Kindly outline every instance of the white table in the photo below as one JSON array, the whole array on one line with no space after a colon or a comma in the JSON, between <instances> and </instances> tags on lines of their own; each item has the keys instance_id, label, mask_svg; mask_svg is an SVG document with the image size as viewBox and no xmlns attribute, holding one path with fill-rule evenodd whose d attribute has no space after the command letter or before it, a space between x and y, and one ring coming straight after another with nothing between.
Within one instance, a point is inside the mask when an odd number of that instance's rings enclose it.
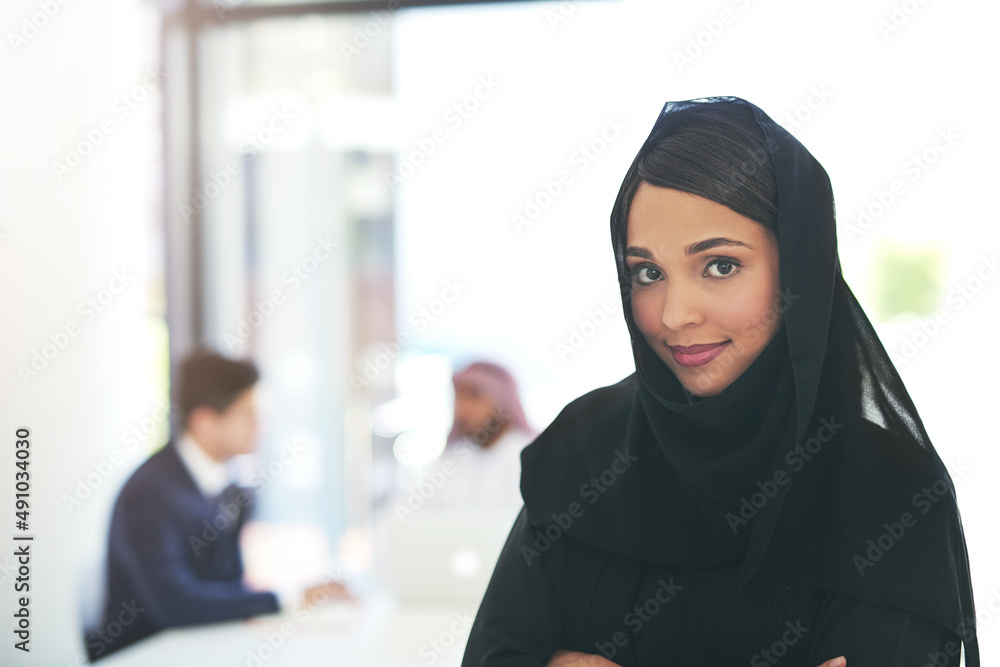
<instances>
[{"instance_id":1,"label":"white table","mask_svg":"<svg viewBox=\"0 0 1000 667\"><path fill-rule=\"evenodd\" d=\"M102 659L98 664L108 667L273 667L327 665L342 667L414 667L427 665L459 667L476 610L475 606L446 605L416 608L399 605L390 593L376 592L355 605L341 602L329 603L317 608L308 616L302 611L262 616L247 621L229 622L190 628L176 628L158 633Z\"/></svg>"}]
</instances>

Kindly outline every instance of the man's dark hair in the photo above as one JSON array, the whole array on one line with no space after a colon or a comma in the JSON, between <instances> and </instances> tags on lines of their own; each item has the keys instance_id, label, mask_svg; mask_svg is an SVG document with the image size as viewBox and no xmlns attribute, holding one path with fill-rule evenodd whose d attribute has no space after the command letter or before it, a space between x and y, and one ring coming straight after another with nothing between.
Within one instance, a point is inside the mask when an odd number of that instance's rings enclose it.
<instances>
[{"instance_id":1,"label":"man's dark hair","mask_svg":"<svg viewBox=\"0 0 1000 667\"><path fill-rule=\"evenodd\" d=\"M186 429L191 413L198 407L207 407L218 413L222 413L246 390L255 385L261 375L255 365L249 361L229 359L213 351L202 349L190 354L182 361L179 374L179 387L176 395L181 427Z\"/></svg>"}]
</instances>

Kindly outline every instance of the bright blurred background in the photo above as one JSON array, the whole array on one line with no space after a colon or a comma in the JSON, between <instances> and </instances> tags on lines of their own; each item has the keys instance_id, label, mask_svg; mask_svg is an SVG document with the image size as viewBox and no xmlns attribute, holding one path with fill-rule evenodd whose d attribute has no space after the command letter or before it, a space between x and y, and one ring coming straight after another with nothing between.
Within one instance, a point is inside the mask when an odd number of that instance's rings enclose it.
<instances>
[{"instance_id":1,"label":"bright blurred background","mask_svg":"<svg viewBox=\"0 0 1000 667\"><path fill-rule=\"evenodd\" d=\"M1000 9L991 3L733 1L704 4L645 0L481 3L291 2L150 0L8 0L0 10L0 73L6 94L0 117L7 144L0 166L0 351L0 430L9 443L17 426L31 427L34 446L34 647L30 658L3 643L2 664L79 665L82 623L94 605L110 508L126 477L170 435L165 415L174 363L198 342L256 360L263 372L265 395L259 465L266 468L294 443L293 461L274 467L260 497L261 538L248 556L262 580L307 579L335 564L361 581L379 570L378 517L433 469L451 425L451 372L479 357L503 363L517 376L529 422L541 430L569 400L634 371L615 275L607 218L625 171L665 101L719 94L741 95L764 109L803 142L830 173L838 206L840 257L847 281L873 320L955 481L971 556L985 665L999 661L1000 545L993 516L1000 444L994 425L996 391L1000 229L995 211L999 53L993 33ZM0 610L13 609L13 557L0 557ZM2 507L13 507L12 476L4 474Z\"/></svg>"}]
</instances>

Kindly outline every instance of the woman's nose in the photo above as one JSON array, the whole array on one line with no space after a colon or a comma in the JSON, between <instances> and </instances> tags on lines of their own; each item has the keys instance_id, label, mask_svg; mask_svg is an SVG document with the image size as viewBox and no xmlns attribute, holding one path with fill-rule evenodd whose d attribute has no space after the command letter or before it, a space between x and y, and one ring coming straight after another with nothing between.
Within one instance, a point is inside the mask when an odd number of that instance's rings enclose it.
<instances>
[{"instance_id":1,"label":"woman's nose","mask_svg":"<svg viewBox=\"0 0 1000 667\"><path fill-rule=\"evenodd\" d=\"M696 291L681 284L668 285L664 291L664 300L661 320L664 326L673 330L679 330L688 326L701 324L704 320L703 305Z\"/></svg>"}]
</instances>

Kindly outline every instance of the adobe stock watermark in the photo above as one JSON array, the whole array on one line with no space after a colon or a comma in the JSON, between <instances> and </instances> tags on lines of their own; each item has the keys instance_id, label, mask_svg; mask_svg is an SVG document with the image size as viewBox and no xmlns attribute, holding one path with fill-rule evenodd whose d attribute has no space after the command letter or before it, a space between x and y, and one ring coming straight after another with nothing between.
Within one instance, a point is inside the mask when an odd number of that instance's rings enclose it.
<instances>
[{"instance_id":1,"label":"adobe stock watermark","mask_svg":"<svg viewBox=\"0 0 1000 667\"><path fill-rule=\"evenodd\" d=\"M598 332L609 320L609 317L620 311L621 302L616 296L604 300L599 308L585 310L585 319L580 323L571 327L566 342L560 341L556 343L555 348L560 360L565 364L569 357L580 351Z\"/></svg>"},{"instance_id":2,"label":"adobe stock watermark","mask_svg":"<svg viewBox=\"0 0 1000 667\"><path fill-rule=\"evenodd\" d=\"M439 468L428 472L419 484L410 488L405 502L396 502L394 510L401 525L408 518L416 514L437 491L457 472L458 468L452 460L444 460ZM462 463L471 456L471 448L467 445L461 444L456 446L456 453Z\"/></svg>"},{"instance_id":3,"label":"adobe stock watermark","mask_svg":"<svg viewBox=\"0 0 1000 667\"><path fill-rule=\"evenodd\" d=\"M775 290L775 296L772 301L771 307L756 319L742 327L741 334L743 338L755 339L772 331L787 309L793 306L800 296L792 293L789 287L785 287L783 292L780 288ZM740 360L732 345L728 345L715 359L690 380L693 387L692 393L711 389L719 378L730 372L732 367Z\"/></svg>"},{"instance_id":4,"label":"adobe stock watermark","mask_svg":"<svg viewBox=\"0 0 1000 667\"><path fill-rule=\"evenodd\" d=\"M146 441L166 423L170 413L171 405L164 398L155 402L155 408L149 416L122 433L120 439L122 447L114 450L106 457L91 464L93 471L84 476L77 477L72 494L64 493L61 499L66 510L71 515L110 477L115 470L124 464L130 454L134 453L139 445Z\"/></svg>"},{"instance_id":5,"label":"adobe stock watermark","mask_svg":"<svg viewBox=\"0 0 1000 667\"><path fill-rule=\"evenodd\" d=\"M259 492L269 485L275 482L287 469L300 459L306 450L305 446L301 444L299 440L292 438L283 441L281 450L268 460L266 465L261 464L252 472L248 483L255 492Z\"/></svg>"},{"instance_id":6,"label":"adobe stock watermark","mask_svg":"<svg viewBox=\"0 0 1000 667\"><path fill-rule=\"evenodd\" d=\"M219 21L223 20L226 14L240 6L244 5L246 0L213 0L212 5L217 17Z\"/></svg>"},{"instance_id":7,"label":"adobe stock watermark","mask_svg":"<svg viewBox=\"0 0 1000 667\"><path fill-rule=\"evenodd\" d=\"M777 153L780 149L780 144L772 137L767 137L765 146L758 146L752 151L751 156L741 161L737 169L732 170L725 174L725 186L720 189L720 194L728 195L738 189L745 187L748 181L752 177L763 167L770 164L772 154Z\"/></svg>"},{"instance_id":8,"label":"adobe stock watermark","mask_svg":"<svg viewBox=\"0 0 1000 667\"><path fill-rule=\"evenodd\" d=\"M860 576L864 576L865 570L873 566L878 562L897 544L905 537L907 530L915 526L920 515L925 515L943 498L951 494L950 485L942 479L934 481L929 487L924 487L912 496L911 503L915 509L919 509L919 515L906 511L901 513L897 521L885 522L881 525L885 532L866 542L866 550L853 556L852 560Z\"/></svg>"},{"instance_id":9,"label":"adobe stock watermark","mask_svg":"<svg viewBox=\"0 0 1000 667\"><path fill-rule=\"evenodd\" d=\"M728 26L732 25L740 13L727 7L719 11L717 15L702 21L700 30L688 36L685 46L681 49L675 49L671 54L678 73L683 73L684 69L691 65L705 53L726 31ZM732 0L732 4L736 5L739 11L745 11L750 8L751 0Z\"/></svg>"},{"instance_id":10,"label":"adobe stock watermark","mask_svg":"<svg viewBox=\"0 0 1000 667\"><path fill-rule=\"evenodd\" d=\"M987 605L977 604L976 615L964 618L955 629L955 633L960 640L969 641L976 639L977 633L987 626L991 624L995 617L1000 614L1000 590L992 588L989 593L989 601ZM958 667L961 663L961 643L954 641L948 641L943 647L944 651L928 652L927 657L928 661L922 667Z\"/></svg>"},{"instance_id":11,"label":"adobe stock watermark","mask_svg":"<svg viewBox=\"0 0 1000 667\"><path fill-rule=\"evenodd\" d=\"M579 519L585 513L586 507L575 500L568 505L565 512L551 514L550 516L555 523L547 526L543 531L535 527L534 534L535 538L531 546L521 545L520 550L528 566L532 565L534 560L550 549L572 525L575 519ZM615 457L609 466L596 476L583 483L579 489L579 494L590 506L597 502L639 459L629 453L629 447L615 451Z\"/></svg>"},{"instance_id":12,"label":"adobe stock watermark","mask_svg":"<svg viewBox=\"0 0 1000 667\"><path fill-rule=\"evenodd\" d=\"M331 594L325 588L313 599L308 601L304 600L295 605L293 620L282 622L277 631L268 632L262 635L260 640L256 646L246 650L246 656L240 664L244 667L263 667L264 663L273 657L297 631L299 626L308 622L316 610L324 603ZM323 584L338 583L344 585L352 579L350 575L344 573L338 564L335 573L332 567L327 569Z\"/></svg>"},{"instance_id":13,"label":"adobe stock watermark","mask_svg":"<svg viewBox=\"0 0 1000 667\"><path fill-rule=\"evenodd\" d=\"M441 117L446 127L436 127L425 136L414 140L414 147L403 155L397 170L386 170L383 174L383 179L388 187L394 190L417 171L449 138L449 133L453 133L463 126L483 104L493 96L501 84L492 74L480 76L471 92L449 106Z\"/></svg>"},{"instance_id":14,"label":"adobe stock watermark","mask_svg":"<svg viewBox=\"0 0 1000 667\"><path fill-rule=\"evenodd\" d=\"M224 168L213 171L205 183L192 191L191 203L183 202L179 204L178 209L185 222L189 222L195 211L201 212L225 190L242 170L242 161L234 159L227 162ZM246 137L239 148L239 153L243 156L253 157L271 143L281 133L290 126L297 117L285 105L280 109L274 108L264 126L254 133Z\"/></svg>"},{"instance_id":15,"label":"adobe stock watermark","mask_svg":"<svg viewBox=\"0 0 1000 667\"><path fill-rule=\"evenodd\" d=\"M659 586L650 598L644 601L641 605L637 605L624 616L623 621L624 626L630 630L632 636L636 635L661 611L663 607L676 597L683 588L681 584L674 584L672 575L667 581L661 577L657 582ZM620 649L627 645L631 638L624 630L618 630L612 634L610 641L602 642L596 642L595 646L601 655L611 661Z\"/></svg>"},{"instance_id":16,"label":"adobe stock watermark","mask_svg":"<svg viewBox=\"0 0 1000 667\"><path fill-rule=\"evenodd\" d=\"M453 447L454 455L458 460L458 466L454 460L448 459L443 460L439 468L428 472L418 485L410 488L405 503L397 501L394 510L401 524L425 505L427 501L453 477L461 464L468 460L472 453L472 449L466 442L461 442ZM490 407L485 424L476 430L469 439L476 447L481 447L507 424L511 416L498 407Z\"/></svg>"},{"instance_id":17,"label":"adobe stock watermark","mask_svg":"<svg viewBox=\"0 0 1000 667\"><path fill-rule=\"evenodd\" d=\"M903 0L902 2L894 3L887 17L882 17L877 20L876 25L884 41L887 41L913 18L926 3L928 0Z\"/></svg>"},{"instance_id":18,"label":"adobe stock watermark","mask_svg":"<svg viewBox=\"0 0 1000 667\"><path fill-rule=\"evenodd\" d=\"M374 11L370 12L370 19L361 26L355 28L353 37L350 42L342 41L340 45L340 49L345 61L349 63L364 50L388 28L394 16L396 10L408 3L397 0L388 0L385 10Z\"/></svg>"},{"instance_id":19,"label":"adobe stock watermark","mask_svg":"<svg viewBox=\"0 0 1000 667\"><path fill-rule=\"evenodd\" d=\"M466 608L459 612L454 612L449 626L430 639L423 643L418 650L418 655L424 659L423 665L430 665L435 663L453 647L470 631L475 619L475 613Z\"/></svg>"},{"instance_id":20,"label":"adobe stock watermark","mask_svg":"<svg viewBox=\"0 0 1000 667\"><path fill-rule=\"evenodd\" d=\"M579 8L579 3L575 0L562 0L554 8L548 7L545 9L544 14L550 31L555 32L559 27L573 16Z\"/></svg>"},{"instance_id":21,"label":"adobe stock watermark","mask_svg":"<svg viewBox=\"0 0 1000 667\"><path fill-rule=\"evenodd\" d=\"M266 466L258 466L251 477L250 487L233 487L229 493L224 492L225 497L220 504L218 514L210 521L204 519L201 523L202 528L200 535L190 534L187 539L188 545L196 557L239 521L242 512L253 504L253 496L276 480L301 457L306 448L296 439L285 440L279 453L270 459Z\"/></svg>"},{"instance_id":22,"label":"adobe stock watermark","mask_svg":"<svg viewBox=\"0 0 1000 667\"><path fill-rule=\"evenodd\" d=\"M130 603L120 602L120 611L101 628L88 635L87 641L89 649L95 657L99 657L109 650L117 638L124 632L124 628L131 625L145 609L137 604L134 598Z\"/></svg>"},{"instance_id":23,"label":"adobe stock watermark","mask_svg":"<svg viewBox=\"0 0 1000 667\"><path fill-rule=\"evenodd\" d=\"M239 320L234 329L225 333L223 339L230 353L242 347L252 334L277 312L280 306L285 303L288 296L283 288L274 288L266 297L254 300L250 312ZM340 247L341 243L332 241L331 236L317 238L311 252L284 272L281 277L283 284L288 285L288 293L295 292L318 271L321 265L331 258L334 250Z\"/></svg>"},{"instance_id":24,"label":"adobe stock watermark","mask_svg":"<svg viewBox=\"0 0 1000 667\"><path fill-rule=\"evenodd\" d=\"M900 349L899 361L904 364L908 363L942 331L945 325L949 323L953 312L960 311L979 294L1000 270L1000 265L995 254L990 257L983 257L975 272L950 290L946 297L947 303L955 305L939 309L935 312L933 317L921 320L919 324L920 330L904 336Z\"/></svg>"},{"instance_id":25,"label":"adobe stock watermark","mask_svg":"<svg viewBox=\"0 0 1000 667\"><path fill-rule=\"evenodd\" d=\"M76 336L80 335L84 327L95 320L98 314L105 312L123 291L134 281L135 277L129 274L127 268L112 271L112 277L105 288L101 289L94 295L79 302L76 312L83 320L79 323L76 318L72 318L56 331L48 336L48 342L31 350L31 357L27 364L22 363L16 368L24 386L28 385L30 380L39 376L41 372L47 369Z\"/></svg>"},{"instance_id":26,"label":"adobe stock watermark","mask_svg":"<svg viewBox=\"0 0 1000 667\"><path fill-rule=\"evenodd\" d=\"M852 244L888 212L901 197L907 193L907 181L902 178L895 178L884 188L876 189L868 203L859 207L855 222L847 227L848 241ZM949 150L960 137L950 126L938 128L935 138L928 145L918 152L914 153L903 162L900 168L903 177L908 177L909 184L917 182L943 154Z\"/></svg>"},{"instance_id":27,"label":"adobe stock watermark","mask_svg":"<svg viewBox=\"0 0 1000 667\"><path fill-rule=\"evenodd\" d=\"M793 131L799 131L833 96L833 92L828 89L826 84L810 86L809 94L804 101L793 109L776 118L781 125Z\"/></svg>"},{"instance_id":28,"label":"adobe stock watermark","mask_svg":"<svg viewBox=\"0 0 1000 667\"><path fill-rule=\"evenodd\" d=\"M38 9L30 14L23 17L21 21L20 28L17 32L13 31L8 32L8 40L14 53L19 53L21 49L29 41L39 34L61 11L62 7L69 4L70 0L38 0Z\"/></svg>"},{"instance_id":29,"label":"adobe stock watermark","mask_svg":"<svg viewBox=\"0 0 1000 667\"><path fill-rule=\"evenodd\" d=\"M725 517L734 535L744 526L748 525L765 506L777 495L779 488L786 485L791 481L793 474L802 470L808 462L817 456L826 444L833 440L836 435L845 425L836 422L835 416L820 418L820 425L817 429L815 435L796 445L783 457L788 469L775 469L770 479L755 482L759 490L748 497L743 495L740 500L738 513L728 512Z\"/></svg>"},{"instance_id":30,"label":"adobe stock watermark","mask_svg":"<svg viewBox=\"0 0 1000 667\"><path fill-rule=\"evenodd\" d=\"M144 75L140 81L127 91L115 98L110 107L110 112L94 125L82 131L82 138L66 147L62 162L53 159L52 168L59 184L84 162L110 134L150 97L151 93L159 88L165 75L149 65L144 71Z\"/></svg>"},{"instance_id":31,"label":"adobe stock watermark","mask_svg":"<svg viewBox=\"0 0 1000 667\"><path fill-rule=\"evenodd\" d=\"M360 372L353 372L350 378L351 386L355 392L368 387L392 366L393 361L404 348L412 344L415 334L423 333L448 310L449 306L455 302L468 288L460 279L447 279L438 297L430 300L427 304L420 306L409 316L409 329L403 330L392 343L382 343L378 346L381 350L360 363Z\"/></svg>"},{"instance_id":32,"label":"adobe stock watermark","mask_svg":"<svg viewBox=\"0 0 1000 667\"><path fill-rule=\"evenodd\" d=\"M510 214L510 220L518 234L538 220L544 210L548 209L574 182L574 171L568 167L558 171L551 180L543 180L535 194L527 196L522 210ZM600 131L594 136L574 149L568 159L569 165L576 168L576 174L585 172L597 159L607 151L610 145L616 141L629 126L622 122L619 116L606 119Z\"/></svg>"},{"instance_id":33,"label":"adobe stock watermark","mask_svg":"<svg viewBox=\"0 0 1000 667\"><path fill-rule=\"evenodd\" d=\"M750 661L751 667L767 667L778 664L802 639L812 628L804 624L798 618L794 623L790 621L785 621L784 625L786 629L779 638L768 647L755 654Z\"/></svg>"},{"instance_id":34,"label":"adobe stock watermark","mask_svg":"<svg viewBox=\"0 0 1000 667\"><path fill-rule=\"evenodd\" d=\"M0 585L4 584L16 575L18 570L18 563L9 555L5 555L0 563Z\"/></svg>"},{"instance_id":35,"label":"adobe stock watermark","mask_svg":"<svg viewBox=\"0 0 1000 667\"><path fill-rule=\"evenodd\" d=\"M769 168L772 162L772 156L780 151L782 145L769 135L764 144L754 148L749 157L741 161L737 168L726 174L726 187L721 191L727 194L746 186L747 182L765 167ZM802 129L827 102L833 97L834 93L824 84L810 86L806 97L802 102L779 116L773 116L783 127L796 131Z\"/></svg>"},{"instance_id":36,"label":"adobe stock watermark","mask_svg":"<svg viewBox=\"0 0 1000 667\"><path fill-rule=\"evenodd\" d=\"M277 631L266 632L256 646L247 649L245 658L241 664L245 667L261 667L281 649L290 638L295 635L297 629L291 621L283 621Z\"/></svg>"},{"instance_id":37,"label":"adobe stock watermark","mask_svg":"<svg viewBox=\"0 0 1000 667\"><path fill-rule=\"evenodd\" d=\"M950 640L944 644L944 651L928 652L927 656L928 662L924 663L923 667L949 667L953 665L957 667L962 664L961 657L962 646L961 641L971 641L977 637L976 622L975 617L968 617L957 626L955 631L960 641ZM1000 601L998 591L994 588L993 592L995 600ZM991 600L991 609L993 600Z\"/></svg>"},{"instance_id":38,"label":"adobe stock watermark","mask_svg":"<svg viewBox=\"0 0 1000 667\"><path fill-rule=\"evenodd\" d=\"M959 481L965 477L967 473L973 469L973 466L964 464L961 458L954 457L947 460L941 460L945 465L949 475L953 482L957 486Z\"/></svg>"},{"instance_id":39,"label":"adobe stock watermark","mask_svg":"<svg viewBox=\"0 0 1000 667\"><path fill-rule=\"evenodd\" d=\"M950 485L943 479L937 479L929 486L923 487L911 497L911 505L920 512L918 514L908 511L901 513L898 521L883 523L884 532L876 537L867 541L865 551L852 557L860 576L864 576L864 571L882 559L905 535L907 530L915 526L919 517L930 512L941 499L951 494ZM972 467L963 465L958 460L954 465L946 467L953 484L962 478Z\"/></svg>"}]
</instances>

